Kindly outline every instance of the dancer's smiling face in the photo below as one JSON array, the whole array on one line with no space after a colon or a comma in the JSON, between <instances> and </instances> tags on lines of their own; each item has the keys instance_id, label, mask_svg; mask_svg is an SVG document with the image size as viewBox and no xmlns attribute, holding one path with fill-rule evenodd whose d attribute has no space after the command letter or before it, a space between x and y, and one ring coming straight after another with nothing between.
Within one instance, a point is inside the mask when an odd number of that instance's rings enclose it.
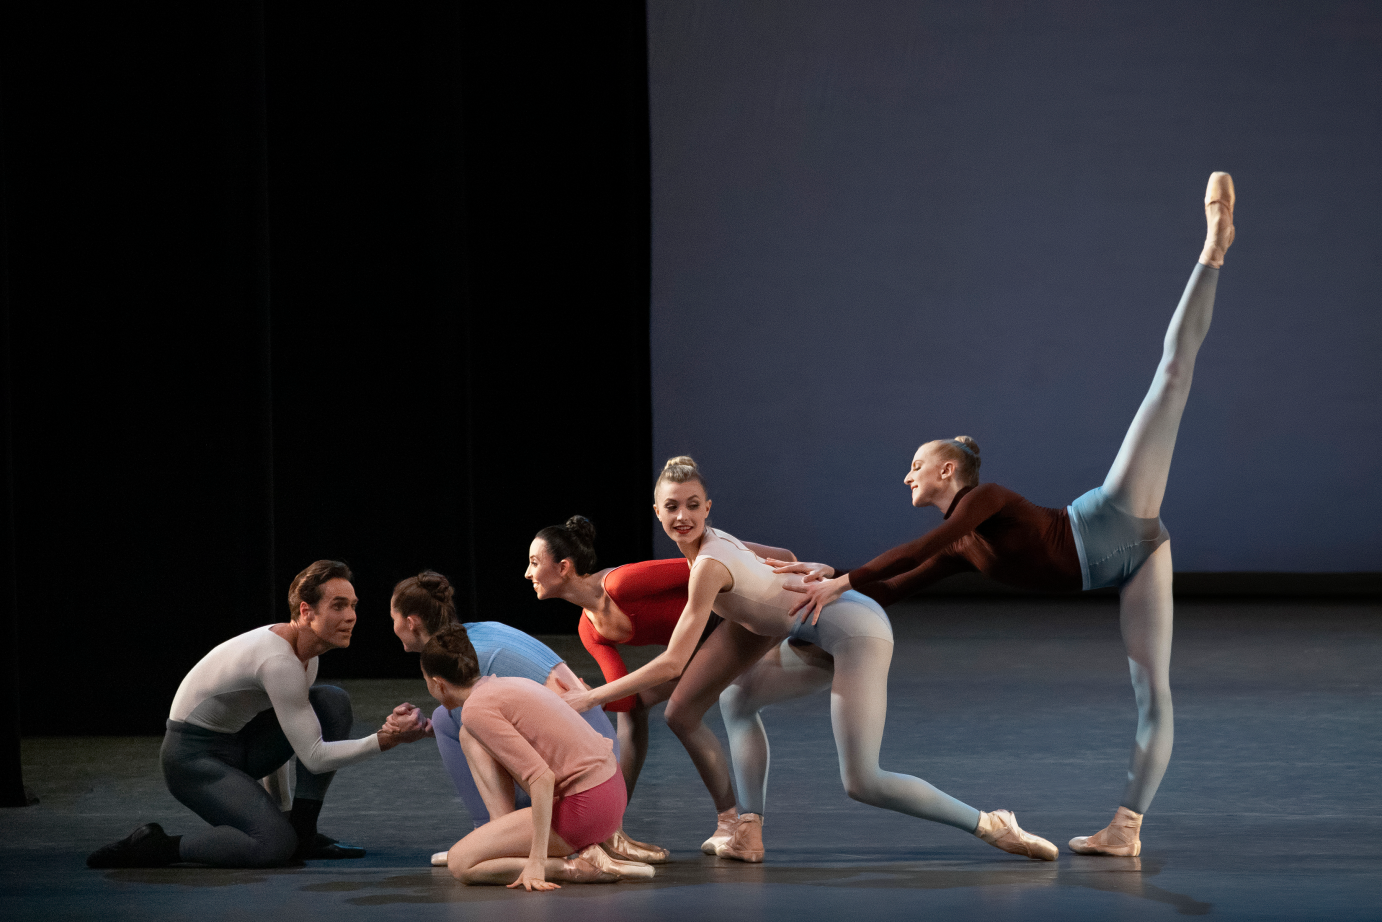
<instances>
[{"instance_id":1,"label":"dancer's smiling face","mask_svg":"<svg viewBox=\"0 0 1382 922\"><path fill-rule=\"evenodd\" d=\"M656 492L655 513L669 537L680 545L700 540L704 532L705 522L711 507L711 502L706 495L705 486L698 479L682 483L664 481L659 484Z\"/></svg>"},{"instance_id":2,"label":"dancer's smiling face","mask_svg":"<svg viewBox=\"0 0 1382 922\"><path fill-rule=\"evenodd\" d=\"M421 620L417 615L405 616L391 603L390 614L393 624L393 631L403 644L405 651L412 653L420 653L430 638L422 624Z\"/></svg>"},{"instance_id":3,"label":"dancer's smiling face","mask_svg":"<svg viewBox=\"0 0 1382 922\"><path fill-rule=\"evenodd\" d=\"M937 451L935 443L928 443L921 446L915 454L908 473L903 482L910 488L913 506L918 508L934 504L937 497L943 494L952 483L956 473L956 463Z\"/></svg>"},{"instance_id":4,"label":"dancer's smiling face","mask_svg":"<svg viewBox=\"0 0 1382 922\"><path fill-rule=\"evenodd\" d=\"M556 561L546 541L536 537L530 545L528 566L524 576L531 581L538 599L544 599L555 596L558 591L574 574L574 566L570 560Z\"/></svg>"}]
</instances>

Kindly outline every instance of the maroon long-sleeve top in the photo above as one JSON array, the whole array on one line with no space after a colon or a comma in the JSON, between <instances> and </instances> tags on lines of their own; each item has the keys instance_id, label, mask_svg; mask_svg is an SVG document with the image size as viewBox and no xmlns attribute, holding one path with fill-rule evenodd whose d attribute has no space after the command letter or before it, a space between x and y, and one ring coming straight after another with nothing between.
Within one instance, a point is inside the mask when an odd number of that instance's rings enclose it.
<instances>
[{"instance_id":1,"label":"maroon long-sleeve top","mask_svg":"<svg viewBox=\"0 0 1382 922\"><path fill-rule=\"evenodd\" d=\"M1010 489L990 483L962 489L955 497L942 524L912 542L893 548L862 566L848 571L851 587L886 606L944 578L962 572L977 571L1000 582L1020 588L1047 591L1079 591L1083 584L1079 559L1067 510L1038 506Z\"/></svg>"}]
</instances>

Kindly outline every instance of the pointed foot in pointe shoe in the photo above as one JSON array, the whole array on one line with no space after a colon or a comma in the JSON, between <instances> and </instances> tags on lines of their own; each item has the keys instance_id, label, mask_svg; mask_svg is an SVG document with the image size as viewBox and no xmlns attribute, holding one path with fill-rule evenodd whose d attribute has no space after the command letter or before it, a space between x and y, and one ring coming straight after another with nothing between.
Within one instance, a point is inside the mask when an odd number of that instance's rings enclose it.
<instances>
[{"instance_id":1,"label":"pointed foot in pointe shoe","mask_svg":"<svg viewBox=\"0 0 1382 922\"><path fill-rule=\"evenodd\" d=\"M667 849L634 840L621 829L602 844L603 849L616 859L651 864L668 863L671 854Z\"/></svg>"},{"instance_id":2,"label":"pointed foot in pointe shoe","mask_svg":"<svg viewBox=\"0 0 1382 922\"><path fill-rule=\"evenodd\" d=\"M717 847L715 853L718 857L752 863L762 863L765 853L762 836L763 819L761 815L746 813L739 816L734 832L729 841Z\"/></svg>"},{"instance_id":3,"label":"pointed foot in pointe shoe","mask_svg":"<svg viewBox=\"0 0 1382 922\"><path fill-rule=\"evenodd\" d=\"M1208 227L1206 241L1199 261L1213 268L1222 268L1225 255L1235 236L1233 217L1236 195L1232 178L1227 172L1214 172L1209 179L1205 197L1205 210Z\"/></svg>"},{"instance_id":4,"label":"pointed foot in pointe shoe","mask_svg":"<svg viewBox=\"0 0 1382 922\"><path fill-rule=\"evenodd\" d=\"M1069 847L1072 852L1083 855L1098 855L1118 857L1137 857L1141 853L1140 828L1143 816L1125 807L1120 806L1113 820L1107 827L1091 836L1079 836L1070 840Z\"/></svg>"},{"instance_id":5,"label":"pointed foot in pointe shoe","mask_svg":"<svg viewBox=\"0 0 1382 922\"><path fill-rule=\"evenodd\" d=\"M577 853L576 858L595 867L604 875L610 875L615 880L650 880L654 878L656 871L651 865L640 862L621 860L612 857L598 843L588 846Z\"/></svg>"},{"instance_id":6,"label":"pointed foot in pointe shoe","mask_svg":"<svg viewBox=\"0 0 1382 922\"><path fill-rule=\"evenodd\" d=\"M1027 857L1036 860L1055 861L1059 854L1058 849L1048 840L1022 830L1011 811L998 810L981 814L979 826L974 833L980 839L1006 852Z\"/></svg>"},{"instance_id":7,"label":"pointed foot in pointe shoe","mask_svg":"<svg viewBox=\"0 0 1382 922\"><path fill-rule=\"evenodd\" d=\"M603 871L578 853L563 860L561 869L554 879L563 883L617 883L619 879L615 874Z\"/></svg>"},{"instance_id":8,"label":"pointed foot in pointe shoe","mask_svg":"<svg viewBox=\"0 0 1382 922\"><path fill-rule=\"evenodd\" d=\"M95 869L136 868L164 867L177 861L175 850L167 835L158 823L149 823L140 826L123 839L105 846L92 853L87 859L87 867Z\"/></svg>"}]
</instances>

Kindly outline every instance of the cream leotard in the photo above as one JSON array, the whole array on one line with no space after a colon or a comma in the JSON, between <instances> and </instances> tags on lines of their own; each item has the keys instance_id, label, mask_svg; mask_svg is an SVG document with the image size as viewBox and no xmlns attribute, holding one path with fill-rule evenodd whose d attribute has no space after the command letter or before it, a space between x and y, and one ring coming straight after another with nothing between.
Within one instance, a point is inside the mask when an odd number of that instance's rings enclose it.
<instances>
[{"instance_id":1,"label":"cream leotard","mask_svg":"<svg viewBox=\"0 0 1382 922\"><path fill-rule=\"evenodd\" d=\"M719 529L707 528L693 568L704 559L713 559L725 566L734 581L731 588L720 593L715 603L715 611L728 620L734 621L756 634L783 637L819 646L832 653L837 644L850 637L869 636L893 641L890 621L877 603L852 589L822 610L819 622L811 626L809 612L794 619L787 614L803 597L787 587L790 581L800 582L800 575L777 573L737 538Z\"/></svg>"}]
</instances>

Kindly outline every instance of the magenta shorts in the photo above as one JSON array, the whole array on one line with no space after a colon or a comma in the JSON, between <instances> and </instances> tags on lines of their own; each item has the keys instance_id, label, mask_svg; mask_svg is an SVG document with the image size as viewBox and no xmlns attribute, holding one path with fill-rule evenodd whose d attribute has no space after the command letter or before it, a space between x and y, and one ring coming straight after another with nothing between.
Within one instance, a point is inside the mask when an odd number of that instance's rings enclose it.
<instances>
[{"instance_id":1,"label":"magenta shorts","mask_svg":"<svg viewBox=\"0 0 1382 922\"><path fill-rule=\"evenodd\" d=\"M551 828L576 850L604 841L621 827L623 815L627 805L627 794L621 771L616 770L611 778L593 788L558 799L554 804Z\"/></svg>"}]
</instances>

